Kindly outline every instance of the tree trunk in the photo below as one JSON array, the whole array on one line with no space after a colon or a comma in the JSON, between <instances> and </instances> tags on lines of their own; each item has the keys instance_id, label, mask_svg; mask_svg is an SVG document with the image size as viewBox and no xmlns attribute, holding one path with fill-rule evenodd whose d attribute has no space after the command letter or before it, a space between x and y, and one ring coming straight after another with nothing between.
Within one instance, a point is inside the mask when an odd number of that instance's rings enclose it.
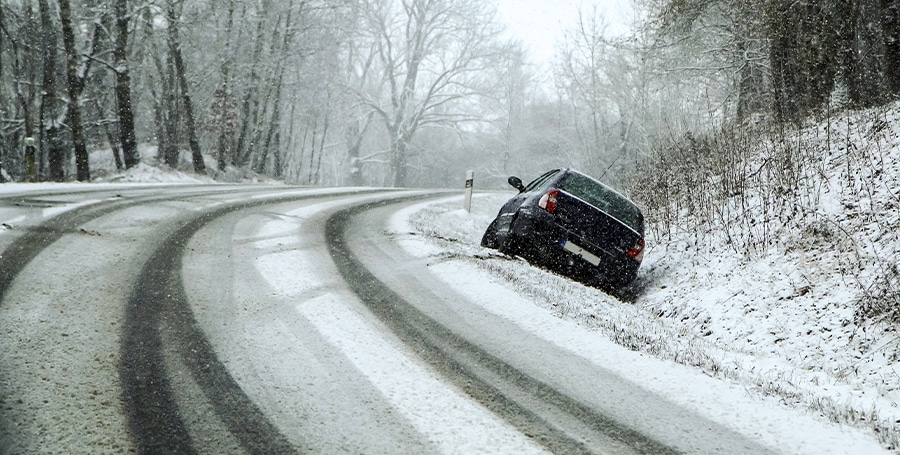
<instances>
[{"instance_id":1,"label":"tree trunk","mask_svg":"<svg viewBox=\"0 0 900 455\"><path fill-rule=\"evenodd\" d=\"M119 124L119 137L122 148L124 163L127 170L139 164L140 159L137 149L134 118L131 99L130 76L127 60L128 27L129 17L127 9L127 0L115 0L115 10L117 34L114 52L116 81L115 88L117 103L117 113Z\"/></svg>"},{"instance_id":2,"label":"tree trunk","mask_svg":"<svg viewBox=\"0 0 900 455\"><path fill-rule=\"evenodd\" d=\"M4 165L4 150L7 145L4 129L0 126L0 183L5 183L4 172L5 172ZM6 111L7 101L6 103L5 94L1 89L0 92L0 118L8 117L9 115ZM0 30L5 29L5 25L4 10L1 4L0 6ZM3 56L1 51L0 54L0 80L3 80ZM0 49L3 49L5 44L5 36L0 32Z\"/></svg>"},{"instance_id":3,"label":"tree trunk","mask_svg":"<svg viewBox=\"0 0 900 455\"><path fill-rule=\"evenodd\" d=\"M348 155L350 162L350 186L361 186L363 181L362 170L362 163L360 159L360 153L362 144L375 112L371 111L361 120L355 119L350 122L345 131L346 140L348 145ZM359 125L362 121L362 126Z\"/></svg>"},{"instance_id":4,"label":"tree trunk","mask_svg":"<svg viewBox=\"0 0 900 455\"><path fill-rule=\"evenodd\" d=\"M53 25L47 0L39 0L39 12L41 21L44 53L44 62L42 88L43 93L41 111L41 122L43 137L42 145L47 147L48 176L50 180L60 182L65 181L65 171L64 167L65 153L61 138L61 133L59 123L59 113L56 89L56 49L57 37Z\"/></svg>"},{"instance_id":5,"label":"tree trunk","mask_svg":"<svg viewBox=\"0 0 900 455\"><path fill-rule=\"evenodd\" d=\"M121 156L120 149L117 141L107 122L103 120L102 124L103 132L110 146L116 168L119 171L123 170L124 166ZM99 118L104 118L104 113L100 103L97 99L92 99L93 103Z\"/></svg>"},{"instance_id":6,"label":"tree trunk","mask_svg":"<svg viewBox=\"0 0 900 455\"><path fill-rule=\"evenodd\" d=\"M798 121L815 109L822 107L830 98L838 65L837 50L838 35L833 28L822 26L829 20L827 7L814 2L789 2L772 1L767 12L767 31L770 44L770 56L777 117L783 121Z\"/></svg>"},{"instance_id":7,"label":"tree trunk","mask_svg":"<svg viewBox=\"0 0 900 455\"><path fill-rule=\"evenodd\" d=\"M220 69L222 80L221 94L217 97L219 121L218 150L218 169L224 172L228 163L232 158L234 150L234 123L235 119L234 106L230 89L230 75L232 38L235 4L234 0L229 0L228 3L224 51L220 58L221 62Z\"/></svg>"},{"instance_id":8,"label":"tree trunk","mask_svg":"<svg viewBox=\"0 0 900 455\"><path fill-rule=\"evenodd\" d=\"M25 60L32 63L22 63L28 66L28 76L22 79L30 81L27 88L27 94L22 97L22 107L25 118L25 137L42 139L43 135L41 131L43 110L41 101L39 97L39 82L43 76L38 68L38 62L42 60L42 50L32 46L25 46L23 53ZM28 30L26 39L36 42L42 38L39 25L39 18L35 17L33 9L29 8L26 14L26 26ZM25 173L31 182L36 181L37 176L34 172L34 162L31 167L25 164ZM37 156L32 158L40 158L42 152L38 151Z\"/></svg>"},{"instance_id":9,"label":"tree trunk","mask_svg":"<svg viewBox=\"0 0 900 455\"><path fill-rule=\"evenodd\" d=\"M168 6L168 40L169 50L174 62L176 74L180 87L182 97L182 101L186 119L185 125L187 129L188 138L193 160L194 171L199 174L204 173L206 169L196 132L195 123L195 118L192 101L190 96L185 67L178 35L177 22L175 11L175 2L170 0Z\"/></svg>"},{"instance_id":10,"label":"tree trunk","mask_svg":"<svg viewBox=\"0 0 900 455\"><path fill-rule=\"evenodd\" d=\"M764 32L757 17L760 15L742 3L739 7L739 15L734 25L737 35L734 63L739 68L737 85L738 93L737 110L736 115L739 122L748 118L751 114L768 111L768 89L766 83L766 68L748 55L759 52L759 43L764 41Z\"/></svg>"},{"instance_id":11,"label":"tree trunk","mask_svg":"<svg viewBox=\"0 0 900 455\"><path fill-rule=\"evenodd\" d=\"M316 153L316 145L318 141L318 126L319 114L317 111L311 110L312 124L308 130L311 130L310 147L310 154L307 179L307 183L312 183L313 177L314 164Z\"/></svg>"},{"instance_id":12,"label":"tree trunk","mask_svg":"<svg viewBox=\"0 0 900 455\"><path fill-rule=\"evenodd\" d=\"M885 43L880 21L872 21L871 17L878 17L882 10L875 0L863 0L854 2L838 2L834 13L836 28L841 74L847 86L850 99L857 107L867 107L879 104L889 90L889 82L884 70Z\"/></svg>"},{"instance_id":13,"label":"tree trunk","mask_svg":"<svg viewBox=\"0 0 900 455\"><path fill-rule=\"evenodd\" d=\"M402 188L407 186L407 155L408 145L404 137L397 131L391 133L392 138L391 153L390 170L394 177L393 182L394 187Z\"/></svg>"},{"instance_id":14,"label":"tree trunk","mask_svg":"<svg viewBox=\"0 0 900 455\"><path fill-rule=\"evenodd\" d=\"M888 79L888 83L891 93L896 96L900 94L900 0L881 0L881 25L885 34L884 38L885 48L885 72Z\"/></svg>"},{"instance_id":15,"label":"tree trunk","mask_svg":"<svg viewBox=\"0 0 900 455\"><path fill-rule=\"evenodd\" d=\"M273 138L280 127L280 119L281 93L283 80L280 76L276 84L274 95L274 104L268 131L262 149L262 154L257 164L255 171L259 173L265 173L266 162L272 146Z\"/></svg>"},{"instance_id":16,"label":"tree trunk","mask_svg":"<svg viewBox=\"0 0 900 455\"><path fill-rule=\"evenodd\" d=\"M277 179L281 178L283 174L283 165L281 155L281 132L277 130L273 139L273 167L272 176Z\"/></svg>"},{"instance_id":17,"label":"tree trunk","mask_svg":"<svg viewBox=\"0 0 900 455\"><path fill-rule=\"evenodd\" d=\"M180 124L180 112L178 108L178 101L175 71L173 57L170 52L166 52L166 63L164 65L160 57L156 58L157 69L160 75L160 81L162 92L159 103L158 118L160 134L159 147L165 164L173 169L178 169L180 158L178 134L178 124Z\"/></svg>"},{"instance_id":18,"label":"tree trunk","mask_svg":"<svg viewBox=\"0 0 900 455\"><path fill-rule=\"evenodd\" d=\"M219 170L223 172L226 171L227 166L233 153L233 148L234 136L233 131L227 131L224 127L219 133L217 141L218 152L217 161L217 166Z\"/></svg>"},{"instance_id":19,"label":"tree trunk","mask_svg":"<svg viewBox=\"0 0 900 455\"><path fill-rule=\"evenodd\" d=\"M241 113L241 124L232 165L243 166L248 164L252 155L254 144L248 138L252 133L251 128L256 122L259 109L259 87L261 83L261 78L258 70L262 56L264 42L263 35L266 19L260 11L256 31L254 49L250 66L249 83L243 98Z\"/></svg>"},{"instance_id":20,"label":"tree trunk","mask_svg":"<svg viewBox=\"0 0 900 455\"><path fill-rule=\"evenodd\" d=\"M294 34L292 18L293 14L292 2L288 2L287 14L283 18L284 22L282 26L282 17L278 16L270 38L267 62L273 62L264 68L262 73L266 76L262 78L255 64L251 74L253 80L260 81L252 85L264 87L265 95L259 96L260 91L254 90L253 112L246 116L247 120L253 119L252 130L245 134L250 123L245 123L242 133L241 144L249 136L249 146L243 151L242 162L252 164L255 170L265 166L270 150L265 149L267 140L263 137L269 135L267 129L273 125L266 126L267 114L270 110L270 103L274 103L271 110L280 112L280 97L272 92L281 90L280 83L284 75L288 51ZM257 33L257 48L261 53L262 28ZM249 108L249 103L244 106Z\"/></svg>"},{"instance_id":21,"label":"tree trunk","mask_svg":"<svg viewBox=\"0 0 900 455\"><path fill-rule=\"evenodd\" d=\"M89 157L86 146L81 117L80 99L84 84L84 79L90 67L85 67L84 74L78 75L78 55L75 45L71 21L71 9L69 0L59 0L60 14L67 65L66 66L67 84L69 99L66 116L72 133L76 167L76 178L80 181L90 181ZM88 55L93 56L95 49L96 33Z\"/></svg>"},{"instance_id":22,"label":"tree trunk","mask_svg":"<svg viewBox=\"0 0 900 455\"><path fill-rule=\"evenodd\" d=\"M41 122L41 109L37 103L37 91L40 85L41 72L38 68L42 61L42 51L39 46L30 46L23 43L38 42L42 39L39 30L39 25L32 8L26 8L22 17L22 35L18 41L15 36L5 36L13 52L13 79L26 82L15 85L14 91L16 99L16 118L23 118L24 132L16 129L10 139L10 147L6 156L6 170L14 178L12 171L21 176L30 178L24 156L23 137L36 137L35 121Z\"/></svg>"},{"instance_id":23,"label":"tree trunk","mask_svg":"<svg viewBox=\"0 0 900 455\"><path fill-rule=\"evenodd\" d=\"M325 115L322 135L319 146L319 154L316 166L314 184L319 184L321 180L321 166L322 160L324 153L325 141L328 134L330 123L330 118L329 113L330 111L326 109L324 115Z\"/></svg>"},{"instance_id":24,"label":"tree trunk","mask_svg":"<svg viewBox=\"0 0 900 455\"><path fill-rule=\"evenodd\" d=\"M116 168L119 171L123 170L124 166L121 156L120 150L118 145L112 132L108 126L104 124L104 132L106 136L108 142L110 146Z\"/></svg>"}]
</instances>

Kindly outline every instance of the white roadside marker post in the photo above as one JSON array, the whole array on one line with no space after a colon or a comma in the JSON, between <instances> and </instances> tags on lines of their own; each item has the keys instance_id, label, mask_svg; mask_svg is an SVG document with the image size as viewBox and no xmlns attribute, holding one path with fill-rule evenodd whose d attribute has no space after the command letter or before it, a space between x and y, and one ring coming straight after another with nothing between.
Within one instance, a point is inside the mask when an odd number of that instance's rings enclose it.
<instances>
[{"instance_id":1,"label":"white roadside marker post","mask_svg":"<svg viewBox=\"0 0 900 455\"><path fill-rule=\"evenodd\" d=\"M467 212L471 212L471 203L473 190L474 170L468 170L466 173L465 190L464 207Z\"/></svg>"},{"instance_id":2,"label":"white roadside marker post","mask_svg":"<svg viewBox=\"0 0 900 455\"><path fill-rule=\"evenodd\" d=\"M36 175L35 160L35 154L36 150L35 143L35 139L32 137L27 137L24 139L25 145L25 152L26 164L28 175L28 181L33 183L37 181Z\"/></svg>"}]
</instances>

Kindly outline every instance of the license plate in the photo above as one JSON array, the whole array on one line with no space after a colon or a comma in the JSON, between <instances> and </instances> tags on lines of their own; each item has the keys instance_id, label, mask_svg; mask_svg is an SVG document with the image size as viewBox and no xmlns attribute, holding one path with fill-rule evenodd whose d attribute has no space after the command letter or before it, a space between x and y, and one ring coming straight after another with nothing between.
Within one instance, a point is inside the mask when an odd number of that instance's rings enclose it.
<instances>
[{"instance_id":1,"label":"license plate","mask_svg":"<svg viewBox=\"0 0 900 455\"><path fill-rule=\"evenodd\" d=\"M567 240L563 240L562 244L562 248L566 251L570 252L579 256L586 260L588 262L595 266L599 265L601 259L597 256L585 250L581 247Z\"/></svg>"}]
</instances>

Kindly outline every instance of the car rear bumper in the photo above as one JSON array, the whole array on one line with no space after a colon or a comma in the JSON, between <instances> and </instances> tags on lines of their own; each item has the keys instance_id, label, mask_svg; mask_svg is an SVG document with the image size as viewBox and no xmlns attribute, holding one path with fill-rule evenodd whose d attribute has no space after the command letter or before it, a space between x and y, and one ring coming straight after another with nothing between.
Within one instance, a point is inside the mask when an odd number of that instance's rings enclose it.
<instances>
[{"instance_id":1,"label":"car rear bumper","mask_svg":"<svg viewBox=\"0 0 900 455\"><path fill-rule=\"evenodd\" d=\"M519 213L514 223L510 228L510 235L515 237L521 255L531 261L539 262L574 278L592 282L598 281L623 287L635 279L640 264L624 254L613 253L592 243L559 225L552 214L540 209L528 210L522 209Z\"/></svg>"}]
</instances>

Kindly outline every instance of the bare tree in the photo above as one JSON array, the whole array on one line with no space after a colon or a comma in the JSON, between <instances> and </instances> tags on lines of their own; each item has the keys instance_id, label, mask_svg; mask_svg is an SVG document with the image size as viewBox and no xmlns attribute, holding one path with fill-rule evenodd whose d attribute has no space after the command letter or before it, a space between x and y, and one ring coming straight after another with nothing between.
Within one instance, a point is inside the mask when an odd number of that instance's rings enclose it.
<instances>
[{"instance_id":1,"label":"bare tree","mask_svg":"<svg viewBox=\"0 0 900 455\"><path fill-rule=\"evenodd\" d=\"M263 0L256 8L256 30L253 36L253 48L251 58L244 75L246 82L243 88L244 93L239 118L240 127L237 142L235 164L240 166L249 165L260 172L264 170L269 152L265 145L264 137L269 136L270 127L278 126L271 123L273 111L280 110L281 100L275 96L277 91L279 96L290 49L288 45L293 38L294 32L291 28L293 14L284 14L293 11L294 6L293 2L283 5L286 9L277 8L268 0Z\"/></svg>"},{"instance_id":2,"label":"bare tree","mask_svg":"<svg viewBox=\"0 0 900 455\"><path fill-rule=\"evenodd\" d=\"M505 50L505 55L502 59L503 64L497 66L503 70L498 77L503 95L499 100L504 113L499 117L502 122L500 129L503 137L502 144L502 157L500 167L500 174L507 177L511 171L512 160L525 132L525 112L530 98L529 93L534 89L531 72L526 62L525 50L518 44L514 44Z\"/></svg>"},{"instance_id":3,"label":"bare tree","mask_svg":"<svg viewBox=\"0 0 900 455\"><path fill-rule=\"evenodd\" d=\"M576 115L575 127L585 155L589 160L588 170L595 173L604 167L603 162L615 160L615 156L606 150L611 127L612 104L609 98L611 91L611 81L606 72L611 58L612 47L606 37L606 27L605 20L598 12L597 7L593 6L589 12L580 11L577 26L568 34L561 61L562 65L560 80L566 85L568 98ZM627 116L620 119L621 128L625 128Z\"/></svg>"},{"instance_id":4,"label":"bare tree","mask_svg":"<svg viewBox=\"0 0 900 455\"><path fill-rule=\"evenodd\" d=\"M572 29L567 31L565 42L559 55L556 79L562 98L570 108L575 148L579 152L574 159L596 176L615 185L619 184L621 176L647 147L650 125L658 122L659 109L651 109L651 105L661 106L661 91L655 90L655 101L650 97L651 88L662 88L665 84L652 86L647 52L636 37L614 38L607 36L605 19L595 6L580 10L578 20Z\"/></svg>"},{"instance_id":5,"label":"bare tree","mask_svg":"<svg viewBox=\"0 0 900 455\"><path fill-rule=\"evenodd\" d=\"M667 73L689 82L694 87L708 87L709 99L703 102L713 108L726 107L721 113L741 121L754 114L769 112L772 105L770 52L764 13L767 4L775 4L766 0L660 0L648 2L653 16L644 26L651 38L657 75Z\"/></svg>"},{"instance_id":6,"label":"bare tree","mask_svg":"<svg viewBox=\"0 0 900 455\"><path fill-rule=\"evenodd\" d=\"M252 157L253 145L251 137L255 134L253 129L257 122L261 102L260 89L263 84L262 75L260 70L261 62L266 61L264 56L266 30L265 25L269 22L269 18L264 14L265 8L269 3L265 0L259 3L255 16L256 22L255 32L251 36L252 48L247 66L247 74L242 75L245 82L240 110L238 114L239 132L233 159L233 165L244 166L248 164Z\"/></svg>"},{"instance_id":7,"label":"bare tree","mask_svg":"<svg viewBox=\"0 0 900 455\"><path fill-rule=\"evenodd\" d=\"M254 169L258 172L265 172L271 152L275 161L280 161L280 153L277 149L278 132L281 126L281 120L282 92L284 85L287 58L296 35L294 16L293 2L288 2L281 39L272 41L272 52L282 55L273 69L271 83L272 95L265 100L265 104L271 105L271 112L269 117L261 116L260 118L267 120L267 126L260 126L257 130L259 136L256 142L261 145L260 152L255 155L255 164ZM280 175L282 170L280 166L273 166L274 175ZM302 16L304 4L300 3L298 15Z\"/></svg>"},{"instance_id":8,"label":"bare tree","mask_svg":"<svg viewBox=\"0 0 900 455\"><path fill-rule=\"evenodd\" d=\"M345 125L344 136L347 148L350 184L354 186L363 185L363 172L364 160L361 156L362 146L374 118L375 112L367 103L354 100L349 102L346 115L348 118ZM360 49L360 45L374 46L374 42L355 38L348 40L346 48L346 85L349 92L356 94L373 92L372 81L372 67L377 54L372 47L364 51Z\"/></svg>"},{"instance_id":9,"label":"bare tree","mask_svg":"<svg viewBox=\"0 0 900 455\"><path fill-rule=\"evenodd\" d=\"M420 128L428 126L454 126L477 118L460 107L470 98L480 95L479 85L485 81L480 79L489 60L497 51L496 43L499 31L494 19L494 13L481 0L373 0L366 2L362 26L375 52L380 85L378 91L358 92L359 99L375 111L389 137L390 169L395 187L409 185L410 144ZM369 56L361 56L364 62Z\"/></svg>"}]
</instances>

